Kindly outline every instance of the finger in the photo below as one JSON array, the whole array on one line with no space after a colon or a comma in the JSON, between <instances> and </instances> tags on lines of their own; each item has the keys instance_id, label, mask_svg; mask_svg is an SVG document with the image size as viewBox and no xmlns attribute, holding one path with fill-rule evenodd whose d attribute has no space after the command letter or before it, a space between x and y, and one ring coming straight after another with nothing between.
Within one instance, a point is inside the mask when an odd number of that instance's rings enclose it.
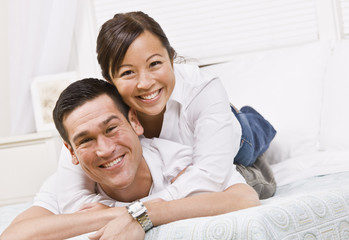
<instances>
[{"instance_id":1,"label":"finger","mask_svg":"<svg viewBox=\"0 0 349 240\"><path fill-rule=\"evenodd\" d=\"M161 198L154 198L156 199L152 199L146 202L150 203L161 202L162 202L166 201Z\"/></svg>"},{"instance_id":2,"label":"finger","mask_svg":"<svg viewBox=\"0 0 349 240\"><path fill-rule=\"evenodd\" d=\"M186 171L187 167L183 169L183 171L182 169L180 173L177 173L179 174L170 181L171 183L171 184L176 181L179 176L180 176Z\"/></svg>"},{"instance_id":3,"label":"finger","mask_svg":"<svg viewBox=\"0 0 349 240\"><path fill-rule=\"evenodd\" d=\"M94 207L95 205L96 207L96 203L87 203L81 206L80 207L78 210L79 211L83 211Z\"/></svg>"},{"instance_id":4,"label":"finger","mask_svg":"<svg viewBox=\"0 0 349 240\"><path fill-rule=\"evenodd\" d=\"M92 240L96 240L100 239L104 232L105 227L102 228L96 232L88 236L88 238Z\"/></svg>"},{"instance_id":5,"label":"finger","mask_svg":"<svg viewBox=\"0 0 349 240\"><path fill-rule=\"evenodd\" d=\"M101 237L100 236L97 232L95 233L90 235L87 237L91 240L97 240Z\"/></svg>"}]
</instances>

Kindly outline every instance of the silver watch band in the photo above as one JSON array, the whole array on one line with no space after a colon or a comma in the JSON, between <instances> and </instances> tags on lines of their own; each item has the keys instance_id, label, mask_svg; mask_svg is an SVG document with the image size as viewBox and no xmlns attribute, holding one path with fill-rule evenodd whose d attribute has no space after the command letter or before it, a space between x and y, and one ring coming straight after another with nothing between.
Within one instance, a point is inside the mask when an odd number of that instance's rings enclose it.
<instances>
[{"instance_id":1,"label":"silver watch band","mask_svg":"<svg viewBox=\"0 0 349 240\"><path fill-rule=\"evenodd\" d=\"M147 213L147 210L143 203L137 200L126 207L130 215L136 220L137 220L144 230L146 232L152 228L153 226L153 225Z\"/></svg>"}]
</instances>

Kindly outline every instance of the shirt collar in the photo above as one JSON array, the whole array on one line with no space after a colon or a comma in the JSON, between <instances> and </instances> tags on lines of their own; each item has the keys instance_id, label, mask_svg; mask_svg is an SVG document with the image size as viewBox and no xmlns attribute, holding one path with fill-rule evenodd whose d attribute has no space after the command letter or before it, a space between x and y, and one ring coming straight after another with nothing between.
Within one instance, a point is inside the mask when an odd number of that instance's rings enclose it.
<instances>
[{"instance_id":1,"label":"shirt collar","mask_svg":"<svg viewBox=\"0 0 349 240\"><path fill-rule=\"evenodd\" d=\"M183 83L181 74L180 74L176 65L175 63L173 67L174 67L175 81L175 85L172 93L169 99L169 102L173 102L172 101L179 103L181 105L182 105L183 99L183 94L181 90L182 88L182 83Z\"/></svg>"}]
</instances>

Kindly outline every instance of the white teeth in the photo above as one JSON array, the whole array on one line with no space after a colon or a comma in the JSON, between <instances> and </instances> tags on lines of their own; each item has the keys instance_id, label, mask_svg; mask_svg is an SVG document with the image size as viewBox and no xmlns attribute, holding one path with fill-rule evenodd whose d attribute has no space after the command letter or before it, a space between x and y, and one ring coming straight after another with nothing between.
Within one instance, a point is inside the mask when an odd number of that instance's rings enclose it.
<instances>
[{"instance_id":1,"label":"white teeth","mask_svg":"<svg viewBox=\"0 0 349 240\"><path fill-rule=\"evenodd\" d=\"M113 161L106 164L102 165L102 167L107 168L111 167L119 163L122 159L122 157L119 158Z\"/></svg>"},{"instance_id":2,"label":"white teeth","mask_svg":"<svg viewBox=\"0 0 349 240\"><path fill-rule=\"evenodd\" d=\"M158 95L159 93L159 91L157 91L152 94L145 96L139 96L143 99L148 100L152 99Z\"/></svg>"}]
</instances>

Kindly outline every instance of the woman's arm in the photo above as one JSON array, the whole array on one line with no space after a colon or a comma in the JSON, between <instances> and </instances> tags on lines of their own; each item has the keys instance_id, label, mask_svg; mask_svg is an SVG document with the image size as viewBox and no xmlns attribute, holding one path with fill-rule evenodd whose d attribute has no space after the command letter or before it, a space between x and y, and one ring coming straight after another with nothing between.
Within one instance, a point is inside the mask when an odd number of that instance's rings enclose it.
<instances>
[{"instance_id":1,"label":"woman's arm","mask_svg":"<svg viewBox=\"0 0 349 240\"><path fill-rule=\"evenodd\" d=\"M183 143L193 147L192 159L192 163L180 177L176 181L176 182L167 188L169 194L171 198L166 200L182 198L204 192L212 192L223 191L231 182L232 176L238 176L235 183L244 183L245 181L241 175L237 172L233 163L240 146L241 136L241 127L238 121L230 109L229 99L223 86L219 80L203 74L198 71L193 70L192 78L198 78L194 82L201 83L194 89L184 84L180 91L191 91L194 93L186 95L186 101L182 103L181 114L179 121L181 131L178 132L179 138L187 142ZM185 77L180 81L186 81ZM166 127L164 131L170 130Z\"/></svg>"},{"instance_id":2,"label":"woman's arm","mask_svg":"<svg viewBox=\"0 0 349 240\"><path fill-rule=\"evenodd\" d=\"M171 201L146 202L145 205L148 210L148 214L154 225L156 226L179 220L197 217L213 216L243 209L260 205L260 202L257 193L248 184L236 184L226 189L224 192L203 193L199 195Z\"/></svg>"}]
</instances>

